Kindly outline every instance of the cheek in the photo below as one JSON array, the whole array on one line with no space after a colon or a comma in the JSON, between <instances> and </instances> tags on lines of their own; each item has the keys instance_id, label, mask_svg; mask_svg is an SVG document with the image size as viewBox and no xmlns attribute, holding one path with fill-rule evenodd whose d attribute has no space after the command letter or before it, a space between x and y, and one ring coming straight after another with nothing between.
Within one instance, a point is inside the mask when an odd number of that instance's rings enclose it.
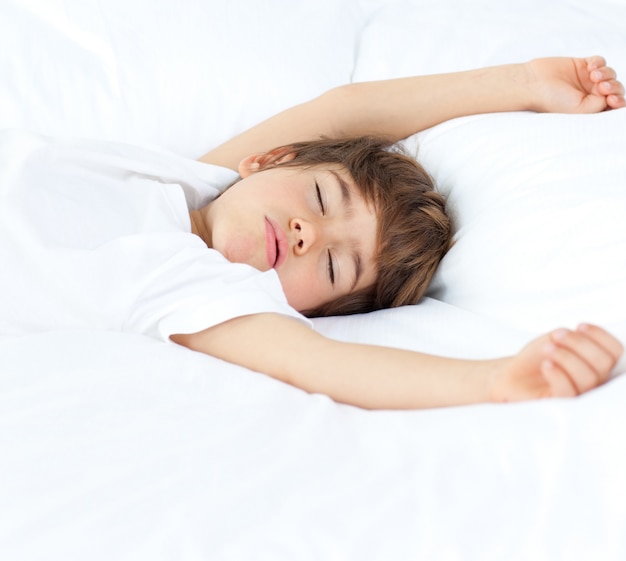
<instances>
[{"instance_id":1,"label":"cheek","mask_svg":"<svg viewBox=\"0 0 626 561\"><path fill-rule=\"evenodd\" d=\"M301 272L277 271L286 297L289 304L298 311L302 311L316 307L326 302L329 298L328 292L321 284L317 277L313 273Z\"/></svg>"},{"instance_id":2,"label":"cheek","mask_svg":"<svg viewBox=\"0 0 626 561\"><path fill-rule=\"evenodd\" d=\"M225 245L223 253L229 261L239 263L249 263L254 254L253 248L255 240L250 236L243 236L235 239L230 239Z\"/></svg>"},{"instance_id":3,"label":"cheek","mask_svg":"<svg viewBox=\"0 0 626 561\"><path fill-rule=\"evenodd\" d=\"M220 252L227 259L234 263L241 263L250 265L261 270L267 270L267 265L264 269L259 254L259 241L255 236L247 235L240 232L235 234L219 236L214 239L213 248Z\"/></svg>"}]
</instances>

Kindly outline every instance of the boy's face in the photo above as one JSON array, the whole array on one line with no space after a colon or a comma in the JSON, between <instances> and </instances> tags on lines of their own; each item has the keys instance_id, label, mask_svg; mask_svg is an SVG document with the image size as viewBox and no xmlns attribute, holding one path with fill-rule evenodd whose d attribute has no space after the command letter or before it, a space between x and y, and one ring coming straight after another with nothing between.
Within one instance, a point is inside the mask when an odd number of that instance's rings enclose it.
<instances>
[{"instance_id":1,"label":"boy's face","mask_svg":"<svg viewBox=\"0 0 626 561\"><path fill-rule=\"evenodd\" d=\"M289 304L300 312L310 309L374 283L376 275L375 262L377 219L374 208L365 201L349 175L340 165L330 165L303 169L278 167L257 171L252 167L239 167L242 179L201 211L209 233L207 243L231 261L248 264L262 271L274 268L278 274Z\"/></svg>"}]
</instances>

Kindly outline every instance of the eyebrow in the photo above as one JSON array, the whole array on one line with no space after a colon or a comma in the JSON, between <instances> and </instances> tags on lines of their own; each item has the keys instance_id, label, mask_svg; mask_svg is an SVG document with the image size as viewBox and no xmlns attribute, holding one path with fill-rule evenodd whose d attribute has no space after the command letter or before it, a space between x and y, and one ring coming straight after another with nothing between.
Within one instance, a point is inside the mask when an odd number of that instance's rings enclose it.
<instances>
[{"instance_id":1,"label":"eyebrow","mask_svg":"<svg viewBox=\"0 0 626 561\"><path fill-rule=\"evenodd\" d=\"M361 276L362 272L362 263L361 256L358 250L355 250L352 255L354 261L355 269L355 277L351 287L351 292L355 289Z\"/></svg>"},{"instance_id":2,"label":"eyebrow","mask_svg":"<svg viewBox=\"0 0 626 561\"><path fill-rule=\"evenodd\" d=\"M340 188L343 206L347 216L353 215L353 208L351 194L347 182L335 171L331 169L331 173L335 178ZM353 291L361 278L363 268L362 267L362 261L361 254L358 247L355 247L352 253L352 257L354 264L355 276L350 290Z\"/></svg>"},{"instance_id":3,"label":"eyebrow","mask_svg":"<svg viewBox=\"0 0 626 561\"><path fill-rule=\"evenodd\" d=\"M331 173L335 178L340 187L342 198L342 203L348 215L351 215L353 211L352 200L350 191L348 185L344 179L335 171L331 169Z\"/></svg>"}]
</instances>

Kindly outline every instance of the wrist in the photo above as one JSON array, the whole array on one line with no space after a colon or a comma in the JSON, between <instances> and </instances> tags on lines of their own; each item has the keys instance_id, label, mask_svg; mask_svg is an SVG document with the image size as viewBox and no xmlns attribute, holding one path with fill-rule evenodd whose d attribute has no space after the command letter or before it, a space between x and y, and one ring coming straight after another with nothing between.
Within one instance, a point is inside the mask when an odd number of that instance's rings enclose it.
<instances>
[{"instance_id":1,"label":"wrist","mask_svg":"<svg viewBox=\"0 0 626 561\"><path fill-rule=\"evenodd\" d=\"M511 64L509 68L509 76L513 91L512 96L517 105L515 110L524 111L537 111L537 79L532 67L532 60L531 62Z\"/></svg>"},{"instance_id":2,"label":"wrist","mask_svg":"<svg viewBox=\"0 0 626 561\"><path fill-rule=\"evenodd\" d=\"M496 359L490 360L486 366L485 391L486 397L487 395L486 401L492 403L500 403L508 401L507 397L503 391L502 382L506 377L506 375L513 357L505 357Z\"/></svg>"}]
</instances>

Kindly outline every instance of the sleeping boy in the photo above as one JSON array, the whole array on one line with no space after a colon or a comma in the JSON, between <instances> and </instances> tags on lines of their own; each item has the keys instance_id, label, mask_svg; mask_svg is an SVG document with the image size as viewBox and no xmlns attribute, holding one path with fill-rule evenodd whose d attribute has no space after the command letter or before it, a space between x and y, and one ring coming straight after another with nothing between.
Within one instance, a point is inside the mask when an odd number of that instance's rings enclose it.
<instances>
[{"instance_id":1,"label":"sleeping boy","mask_svg":"<svg viewBox=\"0 0 626 561\"><path fill-rule=\"evenodd\" d=\"M0 315L0 335L14 335L50 329L117 329L155 336L264 373L308 391L327 394L335 400L367 408L412 408L576 395L604 383L623 351L620 342L600 327L583 324L572 330L561 328L535 339L513 357L475 361L442 358L403 350L333 341L313 331L304 315L357 313L418 302L452 238L443 200L420 165L389 147L392 142L451 118L485 112L525 110L590 113L624 106L624 88L600 56L586 59L553 58L458 73L347 85L279 114L207 153L198 163L160 151L102 142L49 139L23 133L5 133L0 144L0 251L5 268Z\"/></svg>"}]
</instances>

